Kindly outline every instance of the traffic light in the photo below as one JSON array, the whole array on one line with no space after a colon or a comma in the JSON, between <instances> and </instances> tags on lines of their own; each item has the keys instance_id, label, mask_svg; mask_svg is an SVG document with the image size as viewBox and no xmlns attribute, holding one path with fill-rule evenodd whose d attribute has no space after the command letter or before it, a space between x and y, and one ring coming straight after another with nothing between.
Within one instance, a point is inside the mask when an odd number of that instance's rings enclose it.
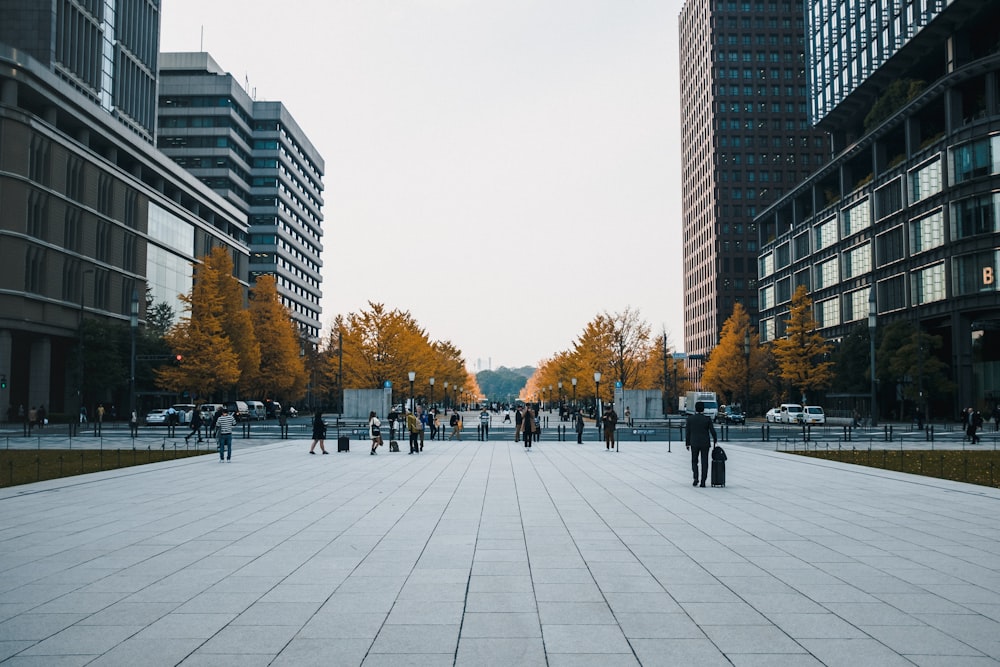
<instances>
[{"instance_id":1,"label":"traffic light","mask_svg":"<svg viewBox=\"0 0 1000 667\"><path fill-rule=\"evenodd\" d=\"M176 354L175 357L175 359L178 363L182 361L183 356L180 354Z\"/></svg>"},{"instance_id":2,"label":"traffic light","mask_svg":"<svg viewBox=\"0 0 1000 667\"><path fill-rule=\"evenodd\" d=\"M0 375L0 390L5 389L7 389L7 379L5 373L4 375Z\"/></svg>"}]
</instances>

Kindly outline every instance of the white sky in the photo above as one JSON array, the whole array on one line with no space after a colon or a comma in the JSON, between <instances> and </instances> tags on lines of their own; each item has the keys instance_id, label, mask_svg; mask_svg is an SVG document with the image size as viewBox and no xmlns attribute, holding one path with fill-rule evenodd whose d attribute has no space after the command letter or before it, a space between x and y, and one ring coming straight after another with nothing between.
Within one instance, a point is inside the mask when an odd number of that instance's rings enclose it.
<instances>
[{"instance_id":1,"label":"white sky","mask_svg":"<svg viewBox=\"0 0 1000 667\"><path fill-rule=\"evenodd\" d=\"M161 51L207 51L227 71L256 90L257 100L281 100L325 159L323 323L327 329L336 314L365 310L368 300L409 311L433 340L449 340L462 350L470 369L529 366L568 348L597 313L637 309L657 335L665 328L673 346L683 348L680 146L677 26L681 0L174 0L162 0Z\"/></svg>"}]
</instances>

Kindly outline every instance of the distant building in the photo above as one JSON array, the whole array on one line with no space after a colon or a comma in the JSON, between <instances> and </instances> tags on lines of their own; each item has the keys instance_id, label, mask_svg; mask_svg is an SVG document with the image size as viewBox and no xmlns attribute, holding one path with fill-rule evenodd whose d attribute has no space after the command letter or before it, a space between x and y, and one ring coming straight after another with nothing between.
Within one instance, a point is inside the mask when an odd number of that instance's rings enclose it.
<instances>
[{"instance_id":1,"label":"distant building","mask_svg":"<svg viewBox=\"0 0 1000 667\"><path fill-rule=\"evenodd\" d=\"M322 204L324 160L281 102L255 101L232 75L227 73L206 53L163 53L160 57L160 78L157 147L248 216L249 226L250 264L249 277L251 285L259 275L268 274L275 276L279 295L305 336L317 343L321 326L320 315L323 221Z\"/></svg>"},{"instance_id":2,"label":"distant building","mask_svg":"<svg viewBox=\"0 0 1000 667\"><path fill-rule=\"evenodd\" d=\"M0 390L0 408L44 405L50 414L75 414L82 399L128 405L128 377L99 396L80 397L81 378L75 361L82 318L97 318L128 326L133 295L137 296L143 321L147 286L156 301L168 301L181 314L177 294L191 292L191 263L217 246L226 247L234 259L235 273L246 285L249 263L246 216L153 147L156 102L155 81L159 35L159 2L89 3L0 0L0 193L0 372L8 377L8 387Z\"/></svg>"},{"instance_id":3,"label":"distant building","mask_svg":"<svg viewBox=\"0 0 1000 667\"><path fill-rule=\"evenodd\" d=\"M757 263L759 236L754 221L756 215L828 159L829 149L826 137L809 125L802 3L785 0L686 0L680 16L679 37L682 135L684 349L694 356L708 355L717 343L721 327L739 301L754 319L758 309Z\"/></svg>"},{"instance_id":4,"label":"distant building","mask_svg":"<svg viewBox=\"0 0 1000 667\"><path fill-rule=\"evenodd\" d=\"M931 408L930 416L955 418L964 407L990 408L1000 400L1000 303L997 286L1000 249L1000 4L983 0L871 3L854 0L820 0L806 4L810 79L815 88L810 112L820 128L830 134L835 156L756 218L760 234L759 283L760 331L764 342L782 337L790 299L797 285L805 285L814 303L812 311L825 337L837 341L858 327L867 327L870 297L874 286L878 328L902 318L945 341L939 357L950 369L958 390L926 407L899 400L898 386L919 379L903 376L881 384L878 390L882 415L909 416L915 407Z\"/></svg>"}]
</instances>

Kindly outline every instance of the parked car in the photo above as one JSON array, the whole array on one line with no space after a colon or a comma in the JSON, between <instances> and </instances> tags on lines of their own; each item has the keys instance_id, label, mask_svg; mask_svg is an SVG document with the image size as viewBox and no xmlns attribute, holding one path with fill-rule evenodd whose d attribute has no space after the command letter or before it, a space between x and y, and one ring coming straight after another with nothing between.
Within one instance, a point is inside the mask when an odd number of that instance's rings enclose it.
<instances>
[{"instance_id":1,"label":"parked car","mask_svg":"<svg viewBox=\"0 0 1000 667\"><path fill-rule=\"evenodd\" d=\"M245 401L248 409L248 417L252 420L264 420L266 415L265 410L265 404L261 401L252 401Z\"/></svg>"},{"instance_id":2,"label":"parked car","mask_svg":"<svg viewBox=\"0 0 1000 667\"><path fill-rule=\"evenodd\" d=\"M820 406L812 406L808 405L804 407L802 419L803 423L808 424L813 424L824 425L826 421L824 409Z\"/></svg>"},{"instance_id":3,"label":"parked car","mask_svg":"<svg viewBox=\"0 0 1000 667\"><path fill-rule=\"evenodd\" d=\"M780 416L781 412L779 407L775 407L768 410L765 416L766 422L771 423L776 423L780 421Z\"/></svg>"},{"instance_id":4,"label":"parked car","mask_svg":"<svg viewBox=\"0 0 1000 667\"><path fill-rule=\"evenodd\" d=\"M250 414L248 406L246 402L239 400L237 401L229 401L224 403L225 406L234 417L237 422L244 421L250 418Z\"/></svg>"},{"instance_id":5,"label":"parked car","mask_svg":"<svg viewBox=\"0 0 1000 667\"><path fill-rule=\"evenodd\" d=\"M731 424L745 424L746 421L745 414L735 410L730 406L722 406L717 414L715 422L723 422Z\"/></svg>"},{"instance_id":6,"label":"parked car","mask_svg":"<svg viewBox=\"0 0 1000 667\"><path fill-rule=\"evenodd\" d=\"M803 407L799 404L781 404L779 407L779 422L789 424L801 423L803 416Z\"/></svg>"},{"instance_id":7,"label":"parked car","mask_svg":"<svg viewBox=\"0 0 1000 667\"><path fill-rule=\"evenodd\" d=\"M179 424L189 424L193 416L193 412L197 407L193 404L174 404L173 407L177 414Z\"/></svg>"},{"instance_id":8,"label":"parked car","mask_svg":"<svg viewBox=\"0 0 1000 667\"><path fill-rule=\"evenodd\" d=\"M205 403L200 406L200 408L202 415L202 420L204 424L211 424L215 414L222 404L216 403Z\"/></svg>"},{"instance_id":9,"label":"parked car","mask_svg":"<svg viewBox=\"0 0 1000 667\"><path fill-rule=\"evenodd\" d=\"M145 418L145 422L147 426L162 425L168 425L168 411L165 409L156 409L148 412Z\"/></svg>"}]
</instances>

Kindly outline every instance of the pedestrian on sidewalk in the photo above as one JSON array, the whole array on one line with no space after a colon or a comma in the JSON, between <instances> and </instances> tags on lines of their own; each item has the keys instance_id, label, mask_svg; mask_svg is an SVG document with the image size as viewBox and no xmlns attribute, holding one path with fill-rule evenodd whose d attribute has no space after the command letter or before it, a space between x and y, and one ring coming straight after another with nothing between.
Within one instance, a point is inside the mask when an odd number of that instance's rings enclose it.
<instances>
[{"instance_id":1,"label":"pedestrian on sidewalk","mask_svg":"<svg viewBox=\"0 0 1000 667\"><path fill-rule=\"evenodd\" d=\"M138 415L136 410L132 410L130 416L129 421L130 433L133 438L138 437ZM199 442L201 442L200 435L199 437Z\"/></svg>"},{"instance_id":2,"label":"pedestrian on sidewalk","mask_svg":"<svg viewBox=\"0 0 1000 667\"><path fill-rule=\"evenodd\" d=\"M584 431L585 425L583 416L582 412L578 410L575 414L575 423L574 425L577 436L577 444L582 444L582 436Z\"/></svg>"},{"instance_id":3,"label":"pedestrian on sidewalk","mask_svg":"<svg viewBox=\"0 0 1000 667\"><path fill-rule=\"evenodd\" d=\"M312 422L312 435L313 441L309 451L310 454L315 454L315 448L318 442L323 454L329 454L325 448L325 441L327 434L327 428L322 415L322 411L317 409Z\"/></svg>"},{"instance_id":4,"label":"pedestrian on sidewalk","mask_svg":"<svg viewBox=\"0 0 1000 667\"><path fill-rule=\"evenodd\" d=\"M479 416L480 424L479 440L484 441L488 441L488 436L491 418L489 413L484 406Z\"/></svg>"},{"instance_id":5,"label":"pedestrian on sidewalk","mask_svg":"<svg viewBox=\"0 0 1000 667\"><path fill-rule=\"evenodd\" d=\"M704 405L703 401L696 401L695 406L695 414L688 416L686 422L686 447L691 453L692 468L694 480L692 485L699 486L704 488L708 473L708 462L710 449L717 444L717 435L711 418L704 414ZM699 457L701 461L701 471L699 477Z\"/></svg>"},{"instance_id":6,"label":"pedestrian on sidewalk","mask_svg":"<svg viewBox=\"0 0 1000 667\"><path fill-rule=\"evenodd\" d=\"M523 429L524 414L523 410L523 406L518 406L515 415L515 442L519 441L521 433Z\"/></svg>"},{"instance_id":7,"label":"pedestrian on sidewalk","mask_svg":"<svg viewBox=\"0 0 1000 667\"><path fill-rule=\"evenodd\" d=\"M977 431L982 427L984 421L980 411L969 408L970 412L968 420L967 435L972 445L978 444L980 439L977 435Z\"/></svg>"},{"instance_id":8,"label":"pedestrian on sidewalk","mask_svg":"<svg viewBox=\"0 0 1000 667\"><path fill-rule=\"evenodd\" d=\"M420 424L419 420L411 411L407 410L406 413L406 426L409 432L409 439L410 449L409 454L419 453L420 449L419 444Z\"/></svg>"},{"instance_id":9,"label":"pedestrian on sidewalk","mask_svg":"<svg viewBox=\"0 0 1000 667\"><path fill-rule=\"evenodd\" d=\"M185 444L189 443L189 440L192 435L197 435L197 444L202 442L201 432L202 424L202 420L200 407L196 406L192 411L189 434L185 435Z\"/></svg>"},{"instance_id":10,"label":"pedestrian on sidewalk","mask_svg":"<svg viewBox=\"0 0 1000 667\"><path fill-rule=\"evenodd\" d=\"M610 451L615 446L614 442L615 438L615 431L618 419L618 415L613 408L613 404L609 404L605 409L604 414L601 419L603 428L604 437L606 445L606 450Z\"/></svg>"},{"instance_id":11,"label":"pedestrian on sidewalk","mask_svg":"<svg viewBox=\"0 0 1000 667\"><path fill-rule=\"evenodd\" d=\"M223 407L220 415L216 421L216 427L218 435L218 449L220 458L220 462L224 460L231 461L232 449L232 434L236 422L234 417Z\"/></svg>"},{"instance_id":12,"label":"pedestrian on sidewalk","mask_svg":"<svg viewBox=\"0 0 1000 667\"><path fill-rule=\"evenodd\" d=\"M369 417L369 436L372 441L371 451L371 455L377 455L377 447L382 446L381 423L374 411L371 411Z\"/></svg>"},{"instance_id":13,"label":"pedestrian on sidewalk","mask_svg":"<svg viewBox=\"0 0 1000 667\"><path fill-rule=\"evenodd\" d=\"M534 414L532 410L529 406L525 406L523 415L522 426L522 434L525 448L531 448L532 446L534 427L535 423Z\"/></svg>"},{"instance_id":14,"label":"pedestrian on sidewalk","mask_svg":"<svg viewBox=\"0 0 1000 667\"><path fill-rule=\"evenodd\" d=\"M102 403L97 404L95 426L98 434L102 433L103 420L105 413L105 409Z\"/></svg>"}]
</instances>

